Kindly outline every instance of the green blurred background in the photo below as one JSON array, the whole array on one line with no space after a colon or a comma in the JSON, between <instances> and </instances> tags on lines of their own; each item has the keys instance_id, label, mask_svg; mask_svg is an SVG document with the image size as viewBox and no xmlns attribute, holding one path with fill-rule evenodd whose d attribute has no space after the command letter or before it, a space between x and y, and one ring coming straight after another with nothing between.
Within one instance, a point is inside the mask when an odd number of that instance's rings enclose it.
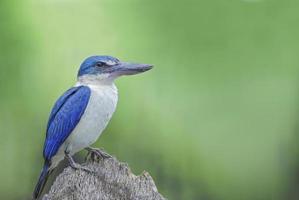
<instances>
[{"instance_id":1,"label":"green blurred background","mask_svg":"<svg viewBox=\"0 0 299 200\"><path fill-rule=\"evenodd\" d=\"M155 68L149 72L138 76L122 78L116 81L119 91L119 102L117 110L108 127L95 146L102 147L121 160L128 162L134 173L139 174L145 169L152 175L161 193L169 199L220 200L299 199L299 165L298 161L299 103L298 95L299 77L299 18L299 1L257 0L200 0L196 1L156 0L12 0L0 0L0 135L0 199L29 199L42 165L42 148L48 116L54 101L67 89L74 84L79 65L86 56L97 54L112 55L126 61L135 61L155 64Z\"/></svg>"}]
</instances>

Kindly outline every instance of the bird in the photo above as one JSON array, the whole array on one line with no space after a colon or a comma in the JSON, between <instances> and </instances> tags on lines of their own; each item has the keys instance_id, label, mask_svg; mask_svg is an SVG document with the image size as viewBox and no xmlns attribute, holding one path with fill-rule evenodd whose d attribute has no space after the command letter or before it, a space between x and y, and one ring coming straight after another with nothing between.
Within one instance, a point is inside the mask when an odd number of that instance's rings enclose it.
<instances>
[{"instance_id":1,"label":"bird","mask_svg":"<svg viewBox=\"0 0 299 200\"><path fill-rule=\"evenodd\" d=\"M44 164L33 193L33 199L38 199L44 187L48 177L51 173L65 157L68 161L70 166L74 169L81 169L90 172L90 169L75 162L72 156L81 150L86 149L89 153L93 153L103 158L110 157L110 155L100 149L98 149L90 146L96 142L103 131L109 122L116 108L118 99L118 91L116 86L114 80L124 75L132 75L141 73L152 69L153 65L123 62L116 58L111 56L99 55L95 55L87 58L83 61L79 68L75 85L62 94L55 103L50 113L46 129L46 135L43 150Z\"/></svg>"}]
</instances>

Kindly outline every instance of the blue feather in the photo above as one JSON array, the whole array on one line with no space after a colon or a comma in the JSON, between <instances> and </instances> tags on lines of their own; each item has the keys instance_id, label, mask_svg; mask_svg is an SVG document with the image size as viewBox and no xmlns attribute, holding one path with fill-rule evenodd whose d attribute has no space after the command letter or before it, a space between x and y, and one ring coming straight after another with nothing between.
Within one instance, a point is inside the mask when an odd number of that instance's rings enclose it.
<instances>
[{"instance_id":1,"label":"blue feather","mask_svg":"<svg viewBox=\"0 0 299 200\"><path fill-rule=\"evenodd\" d=\"M44 165L39 178L34 190L33 197L33 199L38 199L38 198L40 195L44 187L48 177L51 172L49 169L49 163L46 161L44 164Z\"/></svg>"},{"instance_id":2,"label":"blue feather","mask_svg":"<svg viewBox=\"0 0 299 200\"><path fill-rule=\"evenodd\" d=\"M47 132L45 141L43 154L45 159L46 160L50 161L52 157L56 154L59 148L71 133L76 126L80 120L85 110L89 100L91 91L89 87L85 86L81 86L77 87L74 87L65 92L57 101L54 106L50 115L47 128Z\"/></svg>"},{"instance_id":3,"label":"blue feather","mask_svg":"<svg viewBox=\"0 0 299 200\"><path fill-rule=\"evenodd\" d=\"M53 107L51 112L49 118L47 126L47 133L49 128L49 127L54 118L61 107L69 97L75 93L80 87L73 87L68 90L58 99Z\"/></svg>"}]
</instances>

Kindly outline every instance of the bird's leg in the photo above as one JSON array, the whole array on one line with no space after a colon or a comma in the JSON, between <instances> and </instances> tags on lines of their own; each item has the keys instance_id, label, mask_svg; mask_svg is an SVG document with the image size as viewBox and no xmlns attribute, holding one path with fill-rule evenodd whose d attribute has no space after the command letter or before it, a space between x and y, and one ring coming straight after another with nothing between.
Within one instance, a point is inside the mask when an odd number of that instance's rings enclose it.
<instances>
[{"instance_id":1,"label":"bird's leg","mask_svg":"<svg viewBox=\"0 0 299 200\"><path fill-rule=\"evenodd\" d=\"M69 153L65 152L65 156L67 159L71 167L76 170L83 170L87 172L92 173L93 171L88 168L85 167L80 165L81 164L76 163L72 157Z\"/></svg>"},{"instance_id":2,"label":"bird's leg","mask_svg":"<svg viewBox=\"0 0 299 200\"><path fill-rule=\"evenodd\" d=\"M95 158L95 156L99 157L103 159L107 158L111 158L112 156L105 152L104 150L96 148L91 147L87 147L84 149L88 151L87 157L86 155L87 158L90 154L93 161Z\"/></svg>"}]
</instances>

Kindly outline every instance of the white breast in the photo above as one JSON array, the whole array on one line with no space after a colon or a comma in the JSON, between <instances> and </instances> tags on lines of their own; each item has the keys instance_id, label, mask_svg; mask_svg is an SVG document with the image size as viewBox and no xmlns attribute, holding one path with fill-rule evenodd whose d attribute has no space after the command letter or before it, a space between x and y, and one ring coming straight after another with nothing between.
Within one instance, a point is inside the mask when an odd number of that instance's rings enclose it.
<instances>
[{"instance_id":1,"label":"white breast","mask_svg":"<svg viewBox=\"0 0 299 200\"><path fill-rule=\"evenodd\" d=\"M99 137L104 129L105 129L115 110L117 103L118 96L117 95L117 89L114 84L108 85L87 85L91 90L91 95L87 107L78 124L71 134L67 139L65 143L67 150L73 154L79 151L84 148L89 146L95 142Z\"/></svg>"}]
</instances>

